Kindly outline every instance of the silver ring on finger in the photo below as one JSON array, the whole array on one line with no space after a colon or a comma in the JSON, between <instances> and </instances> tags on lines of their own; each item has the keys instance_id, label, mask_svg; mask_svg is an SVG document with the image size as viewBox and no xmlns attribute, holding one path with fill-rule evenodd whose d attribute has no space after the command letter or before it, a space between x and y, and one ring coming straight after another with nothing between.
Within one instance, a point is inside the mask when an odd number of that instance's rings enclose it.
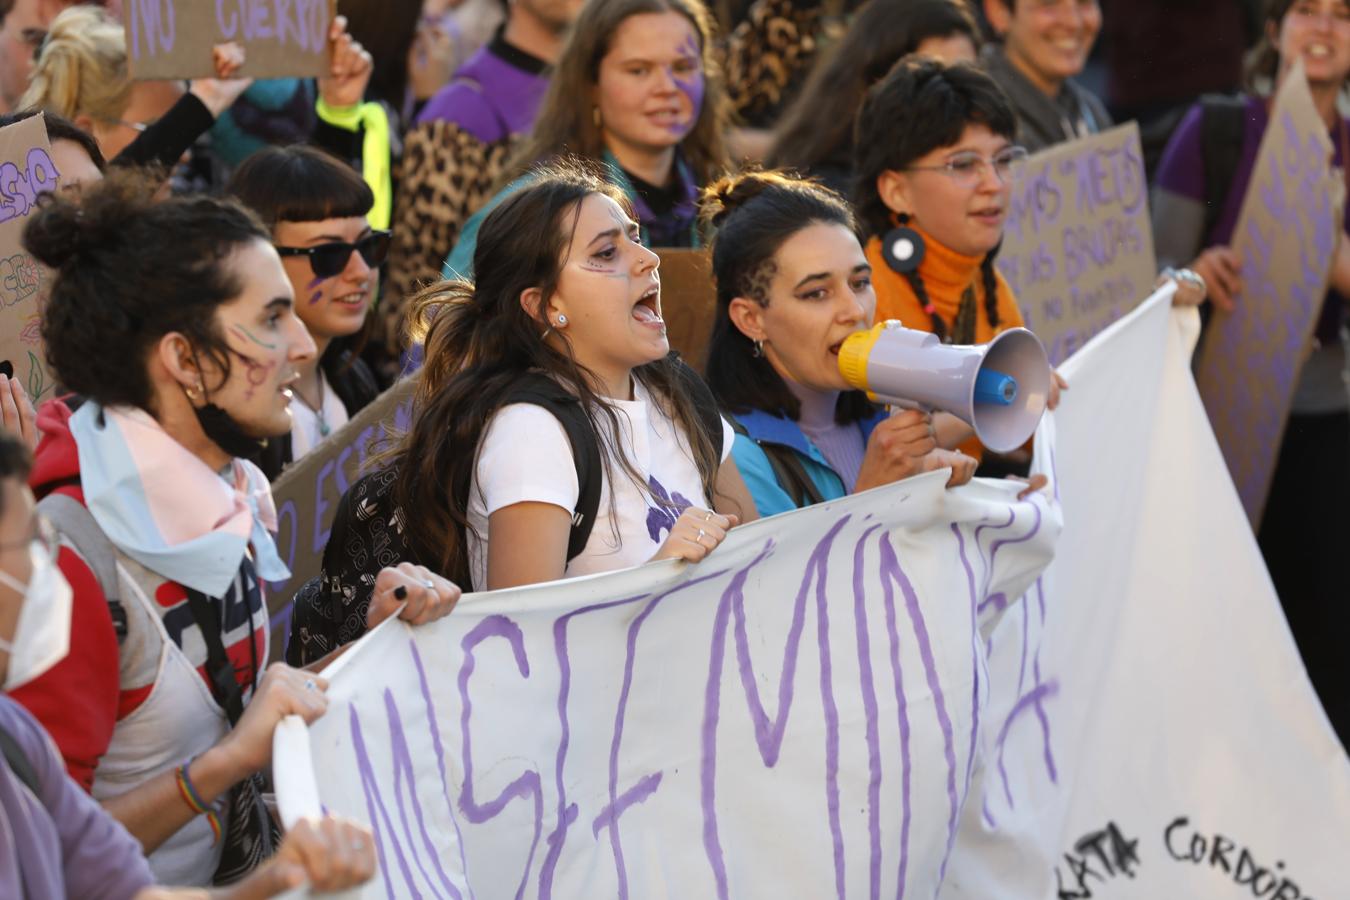
<instances>
[{"instance_id":1,"label":"silver ring on finger","mask_svg":"<svg viewBox=\"0 0 1350 900\"><path fill-rule=\"evenodd\" d=\"M709 522L713 513L710 509L706 514L703 520L705 522Z\"/></svg>"},{"instance_id":2,"label":"silver ring on finger","mask_svg":"<svg viewBox=\"0 0 1350 900\"><path fill-rule=\"evenodd\" d=\"M426 579L421 582L422 586L429 590L435 590L435 584L431 579Z\"/></svg>"},{"instance_id":3,"label":"silver ring on finger","mask_svg":"<svg viewBox=\"0 0 1350 900\"><path fill-rule=\"evenodd\" d=\"M312 692L316 690L317 686L313 679L305 679L303 686L306 691Z\"/></svg>"},{"instance_id":4,"label":"silver ring on finger","mask_svg":"<svg viewBox=\"0 0 1350 900\"><path fill-rule=\"evenodd\" d=\"M702 539L706 536L706 531L700 527L696 538L696 542L702 544Z\"/></svg>"}]
</instances>

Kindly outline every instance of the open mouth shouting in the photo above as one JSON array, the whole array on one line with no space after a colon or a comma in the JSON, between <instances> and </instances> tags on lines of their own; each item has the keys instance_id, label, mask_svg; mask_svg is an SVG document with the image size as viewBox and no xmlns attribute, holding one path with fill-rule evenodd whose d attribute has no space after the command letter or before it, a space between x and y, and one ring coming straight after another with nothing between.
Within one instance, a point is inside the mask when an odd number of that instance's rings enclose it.
<instances>
[{"instance_id":1,"label":"open mouth shouting","mask_svg":"<svg viewBox=\"0 0 1350 900\"><path fill-rule=\"evenodd\" d=\"M664 332L665 324L660 312L660 293L659 284L655 284L650 287L639 297L632 310L632 317L641 324Z\"/></svg>"}]
</instances>

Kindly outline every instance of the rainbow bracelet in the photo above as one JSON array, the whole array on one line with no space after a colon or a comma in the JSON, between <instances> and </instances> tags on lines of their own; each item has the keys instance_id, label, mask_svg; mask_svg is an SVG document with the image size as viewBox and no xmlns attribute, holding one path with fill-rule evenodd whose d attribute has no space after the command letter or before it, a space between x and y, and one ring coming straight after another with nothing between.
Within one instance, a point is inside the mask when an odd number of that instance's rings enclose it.
<instances>
[{"instance_id":1,"label":"rainbow bracelet","mask_svg":"<svg viewBox=\"0 0 1350 900\"><path fill-rule=\"evenodd\" d=\"M180 795L189 808L196 814L205 815L213 833L213 845L221 840L221 826L218 814L202 800L191 781L188 772L191 759L176 770L176 780Z\"/></svg>"}]
</instances>

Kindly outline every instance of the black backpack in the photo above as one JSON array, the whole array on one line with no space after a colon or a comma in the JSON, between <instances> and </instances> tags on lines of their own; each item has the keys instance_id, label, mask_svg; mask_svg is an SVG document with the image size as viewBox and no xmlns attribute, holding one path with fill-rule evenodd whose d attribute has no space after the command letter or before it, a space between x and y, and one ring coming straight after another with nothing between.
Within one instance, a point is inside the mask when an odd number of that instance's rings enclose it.
<instances>
[{"instance_id":1,"label":"black backpack","mask_svg":"<svg viewBox=\"0 0 1350 900\"><path fill-rule=\"evenodd\" d=\"M285 661L294 666L307 665L363 635L374 579L382 568L408 561L435 569L437 562L420 561L407 539L406 520L394 497L398 471L391 466L358 478L339 501L323 558L321 574L305 583L295 597ZM580 489L569 536L567 556L568 562L584 550L595 521L603 479L602 461L595 431L577 399L551 378L538 374L526 376L511 390L500 406L526 402L544 407L562 423L570 443ZM697 374L676 359L683 386L693 400L703 428L716 447L722 446L722 419L710 391Z\"/></svg>"}]
</instances>

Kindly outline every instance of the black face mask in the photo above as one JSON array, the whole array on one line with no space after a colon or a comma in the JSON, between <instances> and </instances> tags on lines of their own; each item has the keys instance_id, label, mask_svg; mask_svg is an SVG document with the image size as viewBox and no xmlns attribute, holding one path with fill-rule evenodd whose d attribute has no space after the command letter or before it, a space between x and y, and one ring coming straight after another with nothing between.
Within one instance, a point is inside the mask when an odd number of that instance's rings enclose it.
<instances>
[{"instance_id":1,"label":"black face mask","mask_svg":"<svg viewBox=\"0 0 1350 900\"><path fill-rule=\"evenodd\" d=\"M267 439L254 438L244 433L236 421L222 408L213 403L208 403L200 407L194 407L194 412L205 434L209 438L230 456L253 460L258 456L267 445Z\"/></svg>"}]
</instances>

